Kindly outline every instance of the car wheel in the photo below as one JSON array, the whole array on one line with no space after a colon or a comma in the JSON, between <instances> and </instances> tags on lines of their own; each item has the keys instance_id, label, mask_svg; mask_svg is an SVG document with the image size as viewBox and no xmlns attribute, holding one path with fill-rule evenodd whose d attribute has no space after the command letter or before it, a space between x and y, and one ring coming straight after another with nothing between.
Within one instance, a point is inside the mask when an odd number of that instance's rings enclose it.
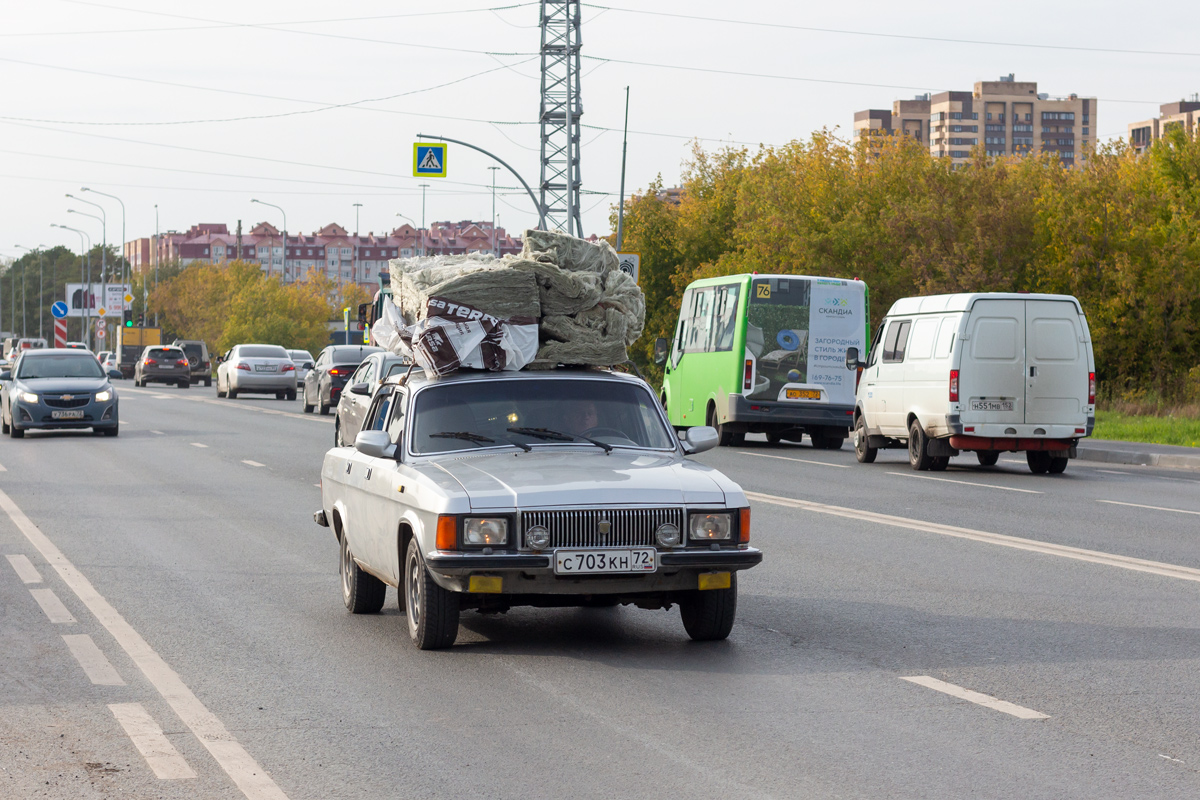
<instances>
[{"instance_id":1,"label":"car wheel","mask_svg":"<svg viewBox=\"0 0 1200 800\"><path fill-rule=\"evenodd\" d=\"M910 464L915 471L928 471L933 460L927 451L927 439L918 421L914 419L910 426L908 444L909 458Z\"/></svg>"},{"instance_id":2,"label":"car wheel","mask_svg":"<svg viewBox=\"0 0 1200 800\"><path fill-rule=\"evenodd\" d=\"M302 408L303 413L312 413L314 409L313 405L308 404L305 402Z\"/></svg>"},{"instance_id":3,"label":"car wheel","mask_svg":"<svg viewBox=\"0 0 1200 800\"><path fill-rule=\"evenodd\" d=\"M778 445L782 441L782 437L777 433L767 433L766 438L767 442L772 445Z\"/></svg>"},{"instance_id":4,"label":"car wheel","mask_svg":"<svg viewBox=\"0 0 1200 800\"><path fill-rule=\"evenodd\" d=\"M238 395L238 392L230 386L227 390L227 397L230 399L236 399Z\"/></svg>"},{"instance_id":5,"label":"car wheel","mask_svg":"<svg viewBox=\"0 0 1200 800\"><path fill-rule=\"evenodd\" d=\"M182 381L178 383L178 388L183 389L187 389L190 387L190 383L187 381Z\"/></svg>"},{"instance_id":6,"label":"car wheel","mask_svg":"<svg viewBox=\"0 0 1200 800\"><path fill-rule=\"evenodd\" d=\"M212 381L211 377L208 377L204 379L204 383L206 388L212 386Z\"/></svg>"},{"instance_id":7,"label":"car wheel","mask_svg":"<svg viewBox=\"0 0 1200 800\"><path fill-rule=\"evenodd\" d=\"M340 424L340 416L335 419L335 447L341 447L345 446L343 441L342 432Z\"/></svg>"},{"instance_id":8,"label":"car wheel","mask_svg":"<svg viewBox=\"0 0 1200 800\"><path fill-rule=\"evenodd\" d=\"M285 399L286 395L286 391L279 391L281 392L276 392L275 396L277 400L281 400Z\"/></svg>"},{"instance_id":9,"label":"car wheel","mask_svg":"<svg viewBox=\"0 0 1200 800\"><path fill-rule=\"evenodd\" d=\"M1067 466L1069 459L1068 457L1051 457L1048 466L1048 472L1051 474L1060 474L1064 472Z\"/></svg>"},{"instance_id":10,"label":"car wheel","mask_svg":"<svg viewBox=\"0 0 1200 800\"><path fill-rule=\"evenodd\" d=\"M4 420L2 412L0 412L0 434L8 434L10 431L10 426L8 422Z\"/></svg>"},{"instance_id":11,"label":"car wheel","mask_svg":"<svg viewBox=\"0 0 1200 800\"><path fill-rule=\"evenodd\" d=\"M340 559L340 570L344 603L350 612L356 614L376 614L382 609L385 600L386 586L383 582L362 570L354 561L348 546L348 538L344 529L341 536Z\"/></svg>"},{"instance_id":12,"label":"car wheel","mask_svg":"<svg viewBox=\"0 0 1200 800\"><path fill-rule=\"evenodd\" d=\"M856 459L860 463L872 463L876 460L878 449L869 445L869 436L866 429L864 417L860 415L856 422L853 434Z\"/></svg>"},{"instance_id":13,"label":"car wheel","mask_svg":"<svg viewBox=\"0 0 1200 800\"><path fill-rule=\"evenodd\" d=\"M9 434L11 438L16 439L24 438L25 433L24 429L19 428L16 426L14 421L9 427Z\"/></svg>"},{"instance_id":14,"label":"car wheel","mask_svg":"<svg viewBox=\"0 0 1200 800\"><path fill-rule=\"evenodd\" d=\"M415 645L422 650L440 649L451 646L457 637L460 611L460 598L456 593L443 589L433 581L423 563L417 538L413 536L406 551L403 584L408 632Z\"/></svg>"},{"instance_id":15,"label":"car wheel","mask_svg":"<svg viewBox=\"0 0 1200 800\"><path fill-rule=\"evenodd\" d=\"M745 444L745 432L734 432L728 424L722 424L717 420L715 408L710 408L708 412L708 418L706 424L716 429L718 433L719 441L719 446L738 446Z\"/></svg>"},{"instance_id":16,"label":"car wheel","mask_svg":"<svg viewBox=\"0 0 1200 800\"><path fill-rule=\"evenodd\" d=\"M993 466L998 463L999 455L999 451L976 451L975 455L976 455L978 461L981 466Z\"/></svg>"},{"instance_id":17,"label":"car wheel","mask_svg":"<svg viewBox=\"0 0 1200 800\"><path fill-rule=\"evenodd\" d=\"M295 401L297 398L297 394L295 389L287 391L285 396L287 401Z\"/></svg>"},{"instance_id":18,"label":"car wheel","mask_svg":"<svg viewBox=\"0 0 1200 800\"><path fill-rule=\"evenodd\" d=\"M226 392L222 389L221 382L218 375L217 382L216 391L216 395L218 398L222 398L226 397Z\"/></svg>"},{"instance_id":19,"label":"car wheel","mask_svg":"<svg viewBox=\"0 0 1200 800\"><path fill-rule=\"evenodd\" d=\"M117 437L119 434L119 423L112 427L103 430L103 435L107 437Z\"/></svg>"},{"instance_id":20,"label":"car wheel","mask_svg":"<svg viewBox=\"0 0 1200 800\"><path fill-rule=\"evenodd\" d=\"M331 407L329 404L321 403L319 409L319 413L322 415L329 415Z\"/></svg>"},{"instance_id":21,"label":"car wheel","mask_svg":"<svg viewBox=\"0 0 1200 800\"><path fill-rule=\"evenodd\" d=\"M1027 451L1027 461L1030 471L1034 474L1045 474L1049 469L1051 465L1051 458L1047 452L1043 451Z\"/></svg>"},{"instance_id":22,"label":"car wheel","mask_svg":"<svg viewBox=\"0 0 1200 800\"><path fill-rule=\"evenodd\" d=\"M680 602L680 613L685 630L691 639L698 641L713 641L727 638L732 629L735 620L737 600L737 575L733 572L730 577L731 583L729 588L700 591L696 590L687 592Z\"/></svg>"}]
</instances>

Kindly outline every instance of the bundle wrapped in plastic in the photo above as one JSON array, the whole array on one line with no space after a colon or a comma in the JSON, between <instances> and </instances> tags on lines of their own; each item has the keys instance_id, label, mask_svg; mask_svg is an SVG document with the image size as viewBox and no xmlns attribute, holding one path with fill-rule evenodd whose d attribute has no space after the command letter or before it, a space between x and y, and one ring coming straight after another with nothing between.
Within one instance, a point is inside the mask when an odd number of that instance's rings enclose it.
<instances>
[{"instance_id":1,"label":"bundle wrapped in plastic","mask_svg":"<svg viewBox=\"0 0 1200 800\"><path fill-rule=\"evenodd\" d=\"M627 361L626 348L642 334L645 315L645 298L632 278L619 270L617 254L607 242L593 243L557 232L526 231L521 256L496 259L490 255L444 256L392 260L390 266L393 300L384 304L384 314L372 328L373 340L393 352L413 357L428 370L441 375L460 366L487 369L519 369L534 359L545 364L610 365Z\"/></svg>"}]
</instances>

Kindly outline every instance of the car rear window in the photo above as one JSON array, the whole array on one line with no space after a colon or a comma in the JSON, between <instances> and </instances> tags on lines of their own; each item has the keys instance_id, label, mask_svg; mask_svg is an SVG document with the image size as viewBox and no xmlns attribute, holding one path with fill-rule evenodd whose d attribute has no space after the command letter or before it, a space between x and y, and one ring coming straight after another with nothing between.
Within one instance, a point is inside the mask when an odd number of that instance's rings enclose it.
<instances>
[{"instance_id":1,"label":"car rear window","mask_svg":"<svg viewBox=\"0 0 1200 800\"><path fill-rule=\"evenodd\" d=\"M288 353L291 359L298 362L311 362L314 360L312 355L308 351L300 350L290 350Z\"/></svg>"},{"instance_id":2,"label":"car rear window","mask_svg":"<svg viewBox=\"0 0 1200 800\"><path fill-rule=\"evenodd\" d=\"M373 347L364 347L333 351L333 363L338 364L357 364L373 353L381 352L381 348Z\"/></svg>"},{"instance_id":3,"label":"car rear window","mask_svg":"<svg viewBox=\"0 0 1200 800\"><path fill-rule=\"evenodd\" d=\"M156 348L149 351L148 357L157 358L171 358L178 359L184 355L183 351L177 348Z\"/></svg>"},{"instance_id":4,"label":"car rear window","mask_svg":"<svg viewBox=\"0 0 1200 800\"><path fill-rule=\"evenodd\" d=\"M181 346L183 350L187 355L190 360L200 360L202 355L202 347L198 344L190 344Z\"/></svg>"},{"instance_id":5,"label":"car rear window","mask_svg":"<svg viewBox=\"0 0 1200 800\"><path fill-rule=\"evenodd\" d=\"M281 346L261 345L252 345L239 348L239 355L243 357L277 358L290 359L287 353Z\"/></svg>"}]
</instances>

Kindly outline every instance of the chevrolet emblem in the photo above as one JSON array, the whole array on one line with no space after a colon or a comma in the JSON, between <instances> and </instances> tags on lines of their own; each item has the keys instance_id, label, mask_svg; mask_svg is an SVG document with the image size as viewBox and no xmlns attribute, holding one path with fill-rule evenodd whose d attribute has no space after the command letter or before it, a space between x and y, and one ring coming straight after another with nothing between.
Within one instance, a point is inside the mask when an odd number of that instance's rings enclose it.
<instances>
[{"instance_id":1,"label":"chevrolet emblem","mask_svg":"<svg viewBox=\"0 0 1200 800\"><path fill-rule=\"evenodd\" d=\"M69 394L63 394L60 399L66 401L70 401L74 399L74 396Z\"/></svg>"}]
</instances>

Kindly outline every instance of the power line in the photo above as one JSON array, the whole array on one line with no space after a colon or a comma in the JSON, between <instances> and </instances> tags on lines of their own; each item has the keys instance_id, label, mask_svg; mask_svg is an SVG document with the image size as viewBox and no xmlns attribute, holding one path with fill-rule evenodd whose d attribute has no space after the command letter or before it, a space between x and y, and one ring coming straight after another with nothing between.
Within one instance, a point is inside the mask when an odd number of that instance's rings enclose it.
<instances>
[{"instance_id":1,"label":"power line","mask_svg":"<svg viewBox=\"0 0 1200 800\"><path fill-rule=\"evenodd\" d=\"M590 3L581 3L586 7L626 13L719 23L723 25L736 25L833 34L948 43L1058 50L1120 54L1198 57L1200 53L1077 46L995 41L899 34L805 26L731 18L721 18L609 6Z\"/></svg>"}]
</instances>

